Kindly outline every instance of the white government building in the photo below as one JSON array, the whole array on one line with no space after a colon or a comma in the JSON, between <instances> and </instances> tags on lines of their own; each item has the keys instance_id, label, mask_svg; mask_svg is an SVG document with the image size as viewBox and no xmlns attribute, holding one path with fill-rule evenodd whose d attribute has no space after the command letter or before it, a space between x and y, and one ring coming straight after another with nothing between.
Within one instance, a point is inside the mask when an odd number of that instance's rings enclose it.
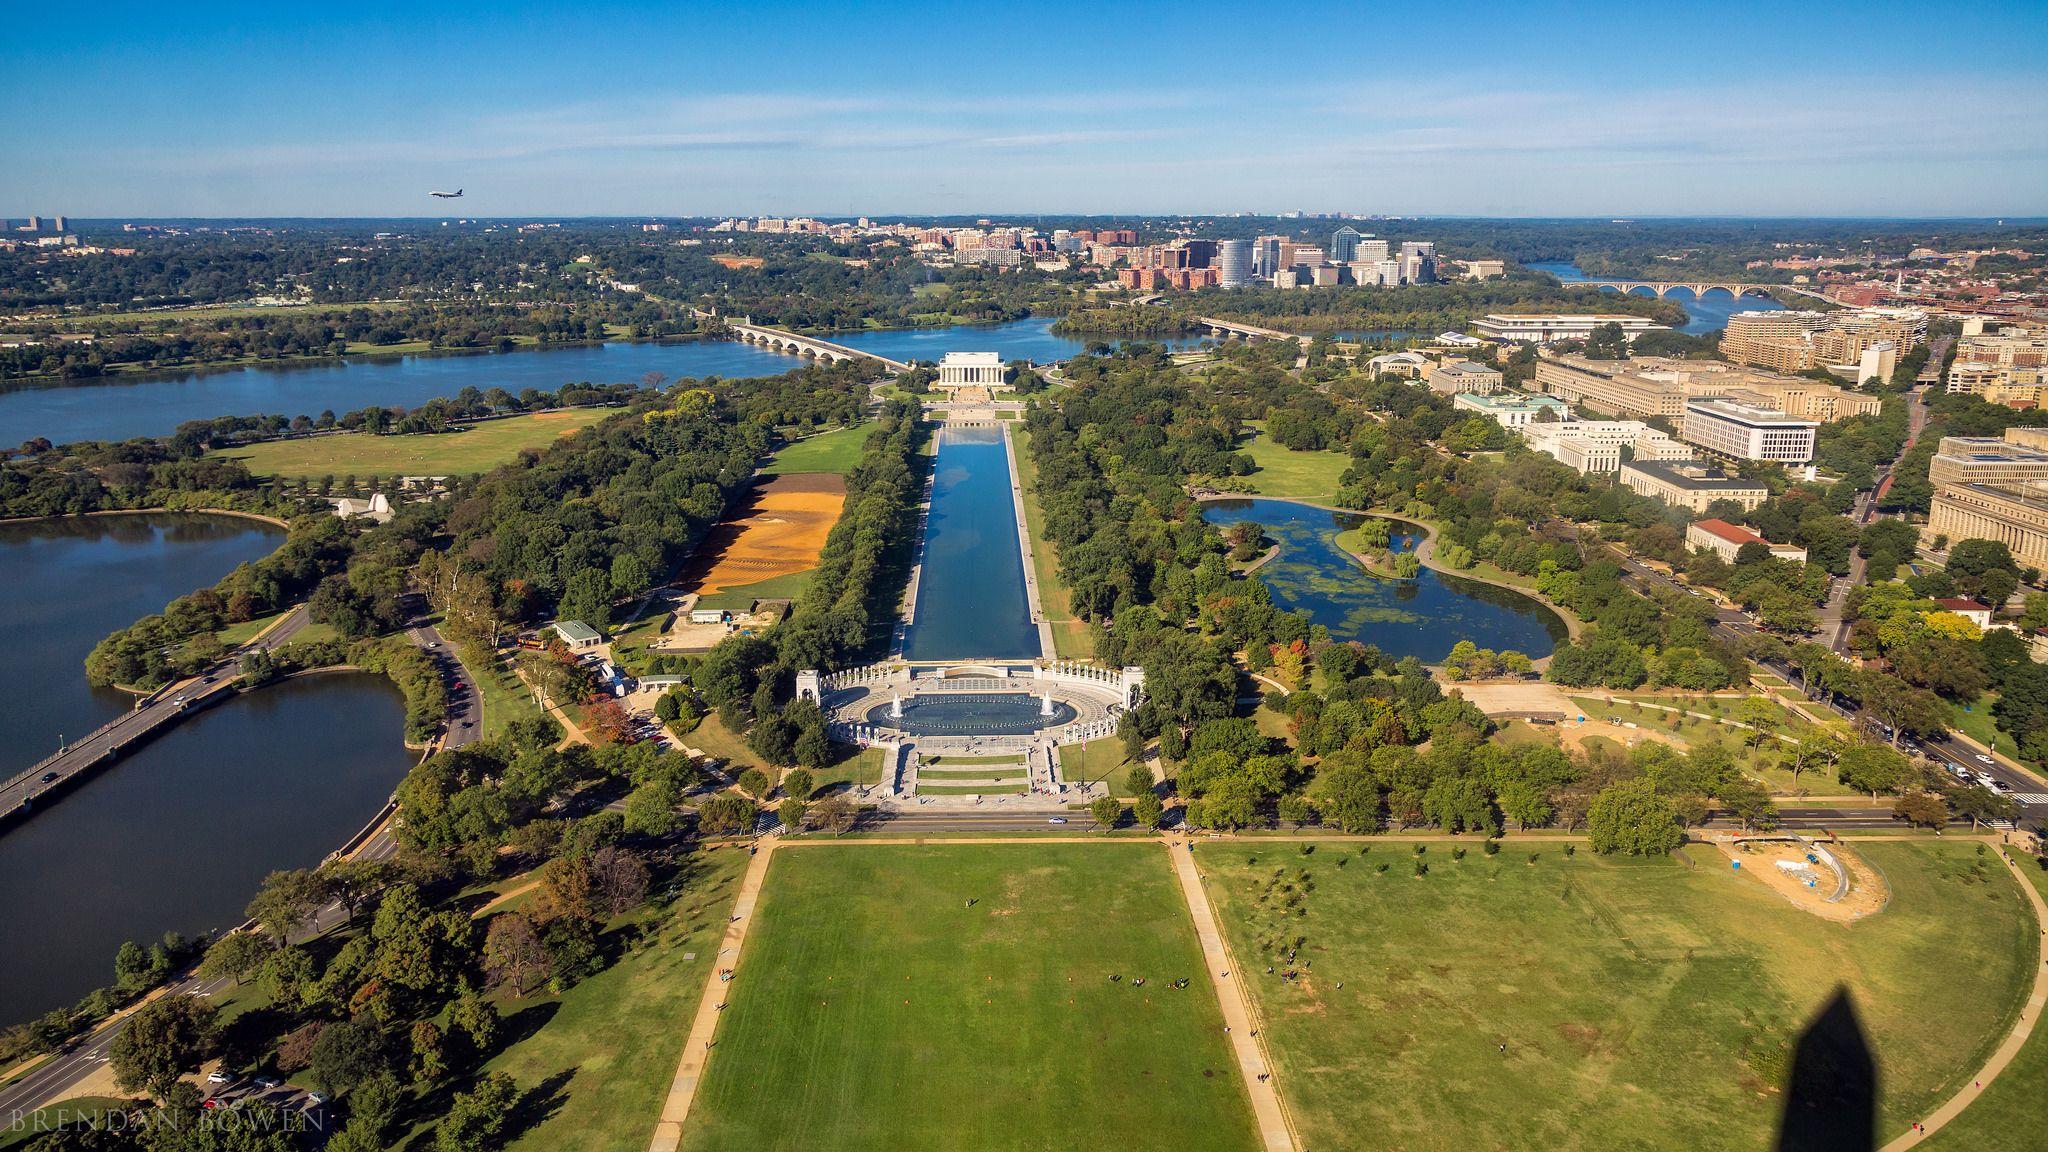
<instances>
[{"instance_id":1,"label":"white government building","mask_svg":"<svg viewBox=\"0 0 2048 1152\"><path fill-rule=\"evenodd\" d=\"M979 352L954 352L946 352L939 363L939 378L935 386L946 390L970 388L998 389L1009 387L1007 370L999 353L991 351Z\"/></svg>"}]
</instances>

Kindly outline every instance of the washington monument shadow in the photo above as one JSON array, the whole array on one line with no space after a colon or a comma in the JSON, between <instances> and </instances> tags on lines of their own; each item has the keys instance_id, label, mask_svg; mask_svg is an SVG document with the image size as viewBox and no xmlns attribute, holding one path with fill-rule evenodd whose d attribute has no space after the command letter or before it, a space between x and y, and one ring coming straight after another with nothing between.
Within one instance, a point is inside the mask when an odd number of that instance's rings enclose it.
<instances>
[{"instance_id":1,"label":"washington monument shadow","mask_svg":"<svg viewBox=\"0 0 2048 1152\"><path fill-rule=\"evenodd\" d=\"M1840 986L1801 1036L1792 1055L1783 1110L1774 1147L1778 1152L1870 1152L1877 1147L1877 1114L1878 1075L1875 1058L1849 992Z\"/></svg>"}]
</instances>

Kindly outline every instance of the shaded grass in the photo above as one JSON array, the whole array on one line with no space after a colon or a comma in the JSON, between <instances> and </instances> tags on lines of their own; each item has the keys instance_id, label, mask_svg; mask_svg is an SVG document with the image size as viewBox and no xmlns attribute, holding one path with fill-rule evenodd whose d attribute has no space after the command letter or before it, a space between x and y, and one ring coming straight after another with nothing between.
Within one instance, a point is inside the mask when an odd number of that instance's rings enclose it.
<instances>
[{"instance_id":1,"label":"shaded grass","mask_svg":"<svg viewBox=\"0 0 2048 1152\"><path fill-rule=\"evenodd\" d=\"M1132 794L1123 783L1129 767L1121 738L1111 736L1092 740L1080 745L1062 745L1058 750L1062 779L1072 783L1103 783L1111 796L1128 799Z\"/></svg>"},{"instance_id":2,"label":"shaded grass","mask_svg":"<svg viewBox=\"0 0 2048 1152\"><path fill-rule=\"evenodd\" d=\"M737 611L749 611L756 600L793 600L798 597L815 572L815 568L786 574L749 584L732 587L700 596L696 604L698 608Z\"/></svg>"},{"instance_id":3,"label":"shaded grass","mask_svg":"<svg viewBox=\"0 0 2048 1152\"><path fill-rule=\"evenodd\" d=\"M1225 1048L1216 1001L1201 981L1202 960L1182 901L1157 844L1050 844L964 846L853 845L788 847L778 851L682 1144L687 1150L983 1150L1093 1148L1251 1149L1257 1144L1240 1079ZM1197 981L1183 992L1169 985L1183 976Z\"/></svg>"},{"instance_id":4,"label":"shaded grass","mask_svg":"<svg viewBox=\"0 0 2048 1152\"><path fill-rule=\"evenodd\" d=\"M1751 1149L1768 1146L1778 1120L1792 1043L1838 989L1851 997L1878 1067L1880 1135L1890 1137L1964 1081L2009 1027L2032 972L2035 925L1994 857L1976 857L1972 843L1860 843L1853 848L1885 874L1895 894L1887 910L1849 926L1803 914L1761 884L1731 872L1712 848L1686 848L1696 870L1664 857L1638 862L1543 850L1534 866L1522 850L1452 861L1445 845L1431 845L1420 878L1404 845L1372 843L1337 867L1335 845L1307 857L1282 845L1198 847L1210 891L1263 1015L1280 1082L1309 1147L1343 1147L1350 1132L1373 1131L1382 1146L1416 1150L1511 1146L1556 1149ZM1296 940L1313 967L1293 983L1263 973L1279 942ZM1292 891L1272 888L1276 868Z\"/></svg>"}]
</instances>

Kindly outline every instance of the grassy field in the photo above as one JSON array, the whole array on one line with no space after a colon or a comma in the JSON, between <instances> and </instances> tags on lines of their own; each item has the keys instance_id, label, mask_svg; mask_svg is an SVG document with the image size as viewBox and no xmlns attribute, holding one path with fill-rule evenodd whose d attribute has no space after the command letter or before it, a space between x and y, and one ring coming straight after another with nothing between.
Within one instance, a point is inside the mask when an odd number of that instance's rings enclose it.
<instances>
[{"instance_id":1,"label":"grassy field","mask_svg":"<svg viewBox=\"0 0 2048 1152\"><path fill-rule=\"evenodd\" d=\"M1093 641L1088 625L1075 617L1071 609L1071 593L1058 572L1057 553L1044 536L1044 516L1036 493L1037 473L1029 451L1030 433L1020 426L1012 430L1013 448L1020 481L1025 493L1024 506L1026 527L1031 539L1033 565L1042 609L1053 633L1056 655L1063 659L1088 659L1093 657Z\"/></svg>"},{"instance_id":2,"label":"grassy field","mask_svg":"<svg viewBox=\"0 0 2048 1152\"><path fill-rule=\"evenodd\" d=\"M616 413L608 408L583 408L508 417L481 422L461 432L383 436L364 433L342 433L262 443L217 451L214 455L243 461L254 475L316 480L328 476L466 475L480 473L515 459L522 450L543 448L561 437Z\"/></svg>"},{"instance_id":3,"label":"grassy field","mask_svg":"<svg viewBox=\"0 0 2048 1152\"><path fill-rule=\"evenodd\" d=\"M850 472L859 461L864 440L872 428L872 424L863 424L813 435L790 444L778 451L763 471L769 475L804 473L830 473L844 475Z\"/></svg>"},{"instance_id":4,"label":"grassy field","mask_svg":"<svg viewBox=\"0 0 2048 1152\"><path fill-rule=\"evenodd\" d=\"M1992 706L1998 698L1996 692L1986 692L1976 700L1967 712L1960 705L1952 709L1953 726L1986 746L1996 748L2001 746L2009 754L2013 751L2014 741L1998 731L1992 713Z\"/></svg>"},{"instance_id":5,"label":"grassy field","mask_svg":"<svg viewBox=\"0 0 2048 1152\"><path fill-rule=\"evenodd\" d=\"M534 1152L593 1152L644 1148L652 1133L720 939L748 857L742 850L699 853L671 904L646 914L652 932L615 964L557 998L542 994L500 1005L512 1030L520 1032L522 1021L536 1021L538 1028L491 1060L484 1070L509 1074L523 1090L555 1105L530 1109L546 1116L506 1147ZM411 1148L431 1148L430 1140L414 1139Z\"/></svg>"},{"instance_id":6,"label":"grassy field","mask_svg":"<svg viewBox=\"0 0 2048 1152\"><path fill-rule=\"evenodd\" d=\"M696 729L680 737L681 743L700 751L705 755L730 762L730 774L736 775L750 766L772 771L772 767L748 746L744 738L728 731L715 714L705 716Z\"/></svg>"},{"instance_id":7,"label":"grassy field","mask_svg":"<svg viewBox=\"0 0 2048 1152\"><path fill-rule=\"evenodd\" d=\"M1741 768L1775 792L1817 795L1856 795L1840 783L1824 762L1810 763L1795 781L1790 771L1778 766L1773 755L1791 747L1776 738L1780 735L1801 742L1821 741L1831 733L1803 720L1778 702L1776 725L1754 751L1749 746L1752 730L1736 725L1743 702L1730 698L1710 698L1628 693L1614 703L1583 696L1569 697L1591 721L1604 724L1611 719L1678 737L1690 747L1713 739L1737 753ZM1628 729L1619 726L1612 730L1617 737L1624 737ZM1679 715L1664 708L1678 708L1697 715Z\"/></svg>"},{"instance_id":8,"label":"grassy field","mask_svg":"<svg viewBox=\"0 0 2048 1152\"><path fill-rule=\"evenodd\" d=\"M1289 844L1203 846L1197 851L1234 952L1260 1005L1278 1079L1309 1147L1344 1147L1355 1132L1374 1132L1378 1146L1416 1151L1482 1148L1745 1150L1771 1146L1799 1037L1837 995L1848 998L1877 1071L1878 1140L1888 1139L1961 1084L2010 1027L2032 975L2035 923L1999 862L1967 842L1855 844L1889 878L1894 897L1886 910L1850 926L1804 914L1758 883L1730 871L1718 850L1694 845L1680 859L1611 860L1545 846L1535 863L1519 848L1453 861L1445 844L1430 845L1420 878L1407 844L1323 845L1311 857ZM1296 941L1302 979L1265 975L1279 942Z\"/></svg>"},{"instance_id":9,"label":"grassy field","mask_svg":"<svg viewBox=\"0 0 2048 1152\"><path fill-rule=\"evenodd\" d=\"M877 1150L1172 1149L1183 1152L1257 1147L1247 1099L1228 1051L1187 913L1161 849L1152 843L967 846L822 845L778 851L683 1141L688 1150ZM1169 986L1181 976L1195 981L1184 991Z\"/></svg>"},{"instance_id":10,"label":"grassy field","mask_svg":"<svg viewBox=\"0 0 2048 1152\"><path fill-rule=\"evenodd\" d=\"M1301 452L1285 448L1271 440L1255 422L1255 434L1238 448L1252 457L1258 469L1249 479L1259 495L1280 498L1315 500L1328 499L1338 491L1340 478L1352 462L1346 454L1331 451Z\"/></svg>"},{"instance_id":11,"label":"grassy field","mask_svg":"<svg viewBox=\"0 0 2048 1152\"><path fill-rule=\"evenodd\" d=\"M1956 1119L1918 1147L1943 1152L2035 1152L2047 1145L2040 1088L2048 1082L2048 1031L2037 1026L2014 1059L1984 1093ZM2048 874L2031 855L2008 848L2008 852L2036 889L2048 898Z\"/></svg>"},{"instance_id":12,"label":"grassy field","mask_svg":"<svg viewBox=\"0 0 2048 1152\"><path fill-rule=\"evenodd\" d=\"M815 568L800 572L787 574L752 583L725 589L700 596L695 606L702 608L745 612L749 610L757 600L794 600L809 582Z\"/></svg>"},{"instance_id":13,"label":"grassy field","mask_svg":"<svg viewBox=\"0 0 2048 1152\"><path fill-rule=\"evenodd\" d=\"M1124 784L1124 778L1129 770L1121 738L1112 736L1089 741L1080 745L1062 745L1057 750L1063 780L1078 783L1102 781L1111 795L1121 798L1129 798L1131 794Z\"/></svg>"}]
</instances>

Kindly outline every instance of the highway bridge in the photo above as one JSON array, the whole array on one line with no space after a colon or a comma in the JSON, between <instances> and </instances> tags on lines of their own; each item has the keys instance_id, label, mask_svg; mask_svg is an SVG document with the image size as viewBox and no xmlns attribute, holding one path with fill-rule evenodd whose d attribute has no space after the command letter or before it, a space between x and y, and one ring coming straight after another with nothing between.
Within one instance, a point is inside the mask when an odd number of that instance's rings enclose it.
<instances>
[{"instance_id":1,"label":"highway bridge","mask_svg":"<svg viewBox=\"0 0 2048 1152\"><path fill-rule=\"evenodd\" d=\"M67 787L82 776L118 758L195 711L203 710L234 692L238 673L235 662L244 651L271 649L289 641L309 622L306 607L301 605L289 610L252 642L204 672L139 699L134 708L0 784L0 822L31 809L38 800Z\"/></svg>"},{"instance_id":2,"label":"highway bridge","mask_svg":"<svg viewBox=\"0 0 2048 1152\"><path fill-rule=\"evenodd\" d=\"M1251 341L1268 341L1281 340L1292 341L1305 346L1313 341L1310 337L1240 322L1205 316L1197 316L1194 323L1207 327L1212 335L1225 338L1235 338Z\"/></svg>"},{"instance_id":3,"label":"highway bridge","mask_svg":"<svg viewBox=\"0 0 2048 1152\"><path fill-rule=\"evenodd\" d=\"M909 364L827 341L753 323L749 320L728 322L727 327L735 338L743 342L811 359L835 362L864 359L878 362L894 374L912 370Z\"/></svg>"}]
</instances>

